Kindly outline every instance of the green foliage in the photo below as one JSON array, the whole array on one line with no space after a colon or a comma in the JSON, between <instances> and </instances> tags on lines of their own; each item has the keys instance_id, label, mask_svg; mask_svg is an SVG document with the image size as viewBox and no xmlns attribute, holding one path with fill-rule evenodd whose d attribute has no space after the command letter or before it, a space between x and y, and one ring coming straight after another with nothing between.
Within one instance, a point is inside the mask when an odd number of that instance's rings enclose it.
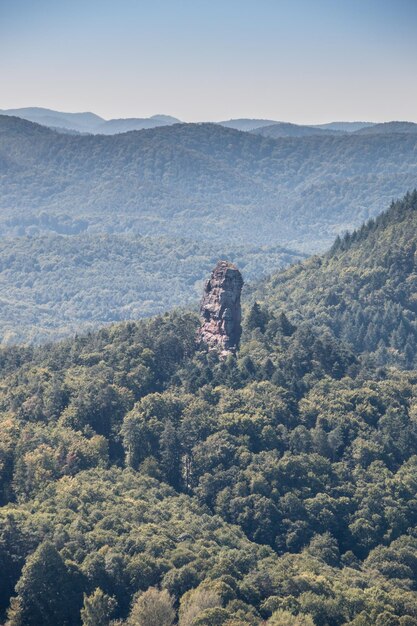
<instances>
[{"instance_id":1,"label":"green foliage","mask_svg":"<svg viewBox=\"0 0 417 626\"><path fill-rule=\"evenodd\" d=\"M208 608L201 612L199 616L191 622L192 626L220 626L224 625L230 616L228 611L220 607L216 607L214 608Z\"/></svg>"},{"instance_id":2,"label":"green foliage","mask_svg":"<svg viewBox=\"0 0 417 626\"><path fill-rule=\"evenodd\" d=\"M140 594L134 603L127 623L131 626L171 626L175 618L175 613L173 605L173 600L166 590L160 591L154 588L150 588L145 592Z\"/></svg>"},{"instance_id":3,"label":"green foliage","mask_svg":"<svg viewBox=\"0 0 417 626\"><path fill-rule=\"evenodd\" d=\"M273 244L266 246L256 246L252 243L244 244L198 241L177 236L149 236L114 234L34 234L30 236L6 237L0 238L0 287L7 296L0 304L1 327L0 336L2 343L30 342L39 343L86 331L108 323L158 314L177 306L194 305L201 296L203 281L220 258L226 258L236 263L244 274L246 281L258 280L279 268L301 259L304 255Z\"/></svg>"},{"instance_id":4,"label":"green foliage","mask_svg":"<svg viewBox=\"0 0 417 626\"><path fill-rule=\"evenodd\" d=\"M265 332L266 325L268 321L268 314L264 311L261 308L257 302L254 302L248 314L246 321L246 328L251 331L257 328L262 332Z\"/></svg>"},{"instance_id":5,"label":"green foliage","mask_svg":"<svg viewBox=\"0 0 417 626\"><path fill-rule=\"evenodd\" d=\"M60 623L64 626L70 626L79 622L79 613L81 606L80 584L78 571L66 566L62 558L53 545L44 541L28 559L23 569L22 574L16 586L17 595L13 600L9 614L10 626L55 626Z\"/></svg>"},{"instance_id":6,"label":"green foliage","mask_svg":"<svg viewBox=\"0 0 417 626\"><path fill-rule=\"evenodd\" d=\"M96 588L93 593L88 596L84 593L84 603L81 611L82 626L108 626L116 605L115 599L107 595L99 588Z\"/></svg>"},{"instance_id":7,"label":"green foliage","mask_svg":"<svg viewBox=\"0 0 417 626\"><path fill-rule=\"evenodd\" d=\"M417 380L416 371L398 368L406 348L398 349L397 367L375 366L375 356L341 339L331 325L313 305L321 292L328 301L325 270L321 287L315 286L309 261L302 269L288 271L294 278L294 299L301 290L301 274L305 275L305 319L288 308L273 306L278 291L274 289L261 305L248 310L239 354L222 359L215 353L197 350L195 340L198 321L194 314L176 312L145 321L115 325L89 335L38 348L2 348L0 355L0 468L2 505L0 509L0 605L3 619L7 610L11 625L106 623L146 624L217 625L279 623L322 626L412 625L417 619ZM387 228L401 245L414 216L414 194L351 241L314 264L319 268L334 262L345 268L338 280L342 286L352 254L364 259L363 291L369 307L375 311L382 295L366 265L364 256L371 236L377 259ZM406 294L412 273L398 273L395 294ZM351 323L346 310L338 334Z\"/></svg>"},{"instance_id":8,"label":"green foliage","mask_svg":"<svg viewBox=\"0 0 417 626\"><path fill-rule=\"evenodd\" d=\"M349 134L337 136L322 135L300 138L269 139L213 124L178 124L141 132L126 133L109 137L64 135L20 119L0 115L0 159L2 163L2 220L0 232L7 234L54 230L69 233L84 231L137 232L146 235L178 235L200 240L204 237L230 243L230 232L236 242L264 245L294 241L305 242L311 249L330 241L336 229L350 228L379 213L386 202L404 193L415 184L415 134Z\"/></svg>"},{"instance_id":9,"label":"green foliage","mask_svg":"<svg viewBox=\"0 0 417 626\"><path fill-rule=\"evenodd\" d=\"M213 589L211 589L207 586L201 586L186 593L182 596L179 614L179 626L192 626L198 623L205 624L207 620L207 612L214 609L221 607L222 601L218 593Z\"/></svg>"},{"instance_id":10,"label":"green foliage","mask_svg":"<svg viewBox=\"0 0 417 626\"><path fill-rule=\"evenodd\" d=\"M415 134L398 133L329 135L317 128L318 137L270 139L211 124L174 126L107 137L63 135L21 119L0 115L1 210L0 229L0 285L5 296L0 304L2 343L27 341L37 343L91 329L109 322L158 314L175 306L191 305L200 295L202 280L221 256L238 264L248 283L302 258L299 251L317 251L330 244L336 232L357 227L367 218L378 215L389 201L416 185ZM395 341L402 343L403 329Z\"/></svg>"},{"instance_id":11,"label":"green foliage","mask_svg":"<svg viewBox=\"0 0 417 626\"><path fill-rule=\"evenodd\" d=\"M417 366L417 309L416 292L417 280L416 243L415 234L417 227L417 190L392 205L389 210L342 239L338 238L328 254L307 261L271 278L256 289L254 295L258 301L264 300L268 305L285 311L294 318L301 317L323 331L328 330L358 353L372 354L371 366L398 365L403 368L413 368Z\"/></svg>"},{"instance_id":12,"label":"green foliage","mask_svg":"<svg viewBox=\"0 0 417 626\"><path fill-rule=\"evenodd\" d=\"M272 616L267 622L267 626L314 626L314 623L310 617L301 615L295 616L288 611L278 610Z\"/></svg>"}]
</instances>

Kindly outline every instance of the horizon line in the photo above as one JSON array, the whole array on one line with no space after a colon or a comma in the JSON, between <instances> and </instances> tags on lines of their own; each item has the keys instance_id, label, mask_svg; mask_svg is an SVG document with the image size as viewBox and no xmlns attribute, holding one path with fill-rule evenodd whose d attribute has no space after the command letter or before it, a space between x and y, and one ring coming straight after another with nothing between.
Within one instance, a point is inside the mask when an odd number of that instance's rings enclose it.
<instances>
[{"instance_id":1,"label":"horizon line","mask_svg":"<svg viewBox=\"0 0 417 626\"><path fill-rule=\"evenodd\" d=\"M135 115L112 117L106 117L92 110L64 110L56 109L46 106L32 105L34 106L27 106L0 108L0 115L5 111L13 110L36 109L55 112L62 114L92 114L100 117L103 121L137 119L148 119L159 116L168 116L179 120L179 123L195 124L202 123L212 123L217 124L237 120L245 120L268 121L275 123L288 123L301 126L316 126L334 123L359 123L380 124L392 122L406 122L417 123L417 120L394 118L378 120L376 119L371 120L364 118L352 118L348 119L344 118L334 118L324 122L309 122L291 121L287 119L273 119L269 117L246 115L241 115L233 117L217 119L208 119L188 120L182 119L170 113L153 113L149 115L139 114Z\"/></svg>"}]
</instances>

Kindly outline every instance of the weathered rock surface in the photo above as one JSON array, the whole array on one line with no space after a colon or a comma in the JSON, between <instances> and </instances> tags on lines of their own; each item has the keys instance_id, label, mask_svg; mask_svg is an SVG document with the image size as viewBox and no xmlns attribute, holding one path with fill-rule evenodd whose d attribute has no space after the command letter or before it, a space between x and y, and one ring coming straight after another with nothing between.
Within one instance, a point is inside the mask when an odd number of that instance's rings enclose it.
<instances>
[{"instance_id":1,"label":"weathered rock surface","mask_svg":"<svg viewBox=\"0 0 417 626\"><path fill-rule=\"evenodd\" d=\"M201 343L207 346L209 350L217 350L224 356L230 353L234 353L238 347L241 335L241 292L243 285L243 280L240 272L235 265L226 261L219 261L211 274L211 278L206 281L200 311L202 319L202 323L197 337Z\"/></svg>"}]
</instances>

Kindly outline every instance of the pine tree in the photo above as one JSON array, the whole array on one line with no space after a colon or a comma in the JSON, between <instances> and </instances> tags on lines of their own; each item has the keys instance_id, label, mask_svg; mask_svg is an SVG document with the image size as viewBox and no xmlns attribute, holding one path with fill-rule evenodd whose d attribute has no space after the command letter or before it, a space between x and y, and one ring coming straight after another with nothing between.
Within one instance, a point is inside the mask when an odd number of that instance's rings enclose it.
<instances>
[{"instance_id":1,"label":"pine tree","mask_svg":"<svg viewBox=\"0 0 417 626\"><path fill-rule=\"evenodd\" d=\"M100 588L96 588L92 594L88 596L84 593L84 604L81 613L81 617L83 626L108 626L112 615L116 606L116 600L112 597L104 593Z\"/></svg>"},{"instance_id":2,"label":"pine tree","mask_svg":"<svg viewBox=\"0 0 417 626\"><path fill-rule=\"evenodd\" d=\"M170 419L167 419L164 429L160 437L160 448L161 466L164 472L167 482L175 488L178 489L181 481L180 476L181 478L181 448L176 429Z\"/></svg>"},{"instance_id":3,"label":"pine tree","mask_svg":"<svg viewBox=\"0 0 417 626\"><path fill-rule=\"evenodd\" d=\"M416 342L414 337L411 333L410 335L408 335L404 349L405 360L407 368L413 368L414 362L416 355Z\"/></svg>"},{"instance_id":4,"label":"pine tree","mask_svg":"<svg viewBox=\"0 0 417 626\"><path fill-rule=\"evenodd\" d=\"M43 542L28 559L23 569L22 574L16 586L17 597L13 599L9 613L10 626L67 626L78 625L82 600L82 594L78 584L77 577L69 570L56 548L50 542Z\"/></svg>"},{"instance_id":5,"label":"pine tree","mask_svg":"<svg viewBox=\"0 0 417 626\"><path fill-rule=\"evenodd\" d=\"M260 305L255 301L249 312L246 322L246 326L249 331L260 329L262 333L265 332L266 325L268 321L268 314L261 309Z\"/></svg>"},{"instance_id":6,"label":"pine tree","mask_svg":"<svg viewBox=\"0 0 417 626\"><path fill-rule=\"evenodd\" d=\"M285 313L281 312L278 318L279 326L281 333L285 336L290 336L295 332L296 328L288 319Z\"/></svg>"}]
</instances>

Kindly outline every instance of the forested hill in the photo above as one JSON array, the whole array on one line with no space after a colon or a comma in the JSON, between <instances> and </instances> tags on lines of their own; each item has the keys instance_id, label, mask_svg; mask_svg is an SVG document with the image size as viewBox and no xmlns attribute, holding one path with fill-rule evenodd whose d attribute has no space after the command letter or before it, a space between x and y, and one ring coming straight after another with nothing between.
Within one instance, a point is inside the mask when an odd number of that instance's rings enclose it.
<instances>
[{"instance_id":1,"label":"forested hill","mask_svg":"<svg viewBox=\"0 0 417 626\"><path fill-rule=\"evenodd\" d=\"M327 130L316 129L317 136L268 138L214 124L180 124L110 136L66 135L16 117L0 116L0 339L4 342L36 342L67 336L104 323L155 314L172 307L188 305L196 298L200 283L215 261L224 257L238 262L248 281L258 280L307 254L329 246L337 233L356 227L370 216L379 214L391 200L417 185L417 134L396 132L399 125L385 125L383 134L340 133L330 137Z\"/></svg>"},{"instance_id":2,"label":"forested hill","mask_svg":"<svg viewBox=\"0 0 417 626\"><path fill-rule=\"evenodd\" d=\"M270 139L213 124L181 124L111 136L82 136L64 135L19 118L0 116L1 235L20 234L43 231L40 216L46 214L49 223L65 221L70 231L130 232L158 235L163 234L255 244L296 244L310 250L321 248L339 231L357 226L369 217L378 214L385 205L415 185L417 176L416 149L417 135L412 133L350 134L335 136Z\"/></svg>"},{"instance_id":3,"label":"forested hill","mask_svg":"<svg viewBox=\"0 0 417 626\"><path fill-rule=\"evenodd\" d=\"M338 328L352 326L357 311L349 306L354 296L348 277L364 266L359 288L376 312L397 297L405 316L413 282L411 264L417 197L415 192L393 206L384 216L333 247L331 252L274 278L261 306L247 303L240 352L223 360L196 347L197 317L192 313L170 313L146 321L121 323L84 336L40 348L3 348L0 352L0 572L0 610L10 626L107 626L113 621L114 626L245 626L417 626L417 430L416 421L417 373L398 366L406 362L405 348L396 347L397 367L387 367L387 360L376 367L360 348L335 337L329 322L336 304L329 295L327 321L315 277L319 277L327 294L329 279L347 304ZM289 290L291 275L294 288L293 309L285 315L279 282ZM383 259L392 283L380 279L378 260ZM315 315L312 302L322 306Z\"/></svg>"},{"instance_id":4,"label":"forested hill","mask_svg":"<svg viewBox=\"0 0 417 626\"><path fill-rule=\"evenodd\" d=\"M52 234L29 237L0 238L0 343L40 343L97 328L106 323L155 315L178 306L196 306L200 298L204 279L218 260L225 257L238 264L248 280L256 280L305 257L279 246L242 246L213 241L204 242L171 237L145 237L119 234L105 235L83 233L70 236Z\"/></svg>"},{"instance_id":5,"label":"forested hill","mask_svg":"<svg viewBox=\"0 0 417 626\"><path fill-rule=\"evenodd\" d=\"M254 297L266 301L268 305L285 310L295 319L301 318L310 320L316 326L329 329L357 352L372 353L376 364L394 363L417 368L417 193L415 190L400 201L394 202L388 210L353 233L337 239L329 253L322 256L314 257L279 274L259 286Z\"/></svg>"}]
</instances>

